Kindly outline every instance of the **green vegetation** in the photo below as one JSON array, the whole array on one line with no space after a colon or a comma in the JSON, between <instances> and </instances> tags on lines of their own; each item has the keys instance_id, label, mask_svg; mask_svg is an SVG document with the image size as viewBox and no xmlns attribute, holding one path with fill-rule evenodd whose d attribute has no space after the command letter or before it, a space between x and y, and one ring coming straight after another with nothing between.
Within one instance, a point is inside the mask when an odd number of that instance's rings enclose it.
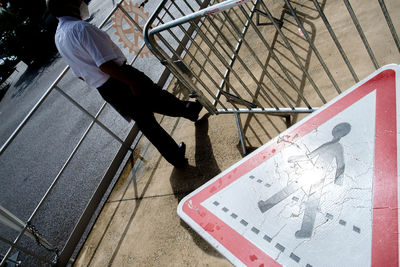
<instances>
[{"instance_id":1,"label":"green vegetation","mask_svg":"<svg viewBox=\"0 0 400 267\"><path fill-rule=\"evenodd\" d=\"M2 8L0 15L0 58L7 58L16 62L23 61L28 65L39 64L55 54L56 50L54 43L54 34L57 24L57 19L46 13L46 6L44 0L0 0Z\"/></svg>"}]
</instances>

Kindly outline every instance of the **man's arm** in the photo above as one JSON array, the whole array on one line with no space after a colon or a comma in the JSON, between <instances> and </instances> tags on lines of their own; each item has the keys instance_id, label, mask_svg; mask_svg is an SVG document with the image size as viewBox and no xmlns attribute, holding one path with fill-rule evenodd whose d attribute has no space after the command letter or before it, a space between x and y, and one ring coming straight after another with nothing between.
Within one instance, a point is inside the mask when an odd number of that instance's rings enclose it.
<instances>
[{"instance_id":1,"label":"man's arm","mask_svg":"<svg viewBox=\"0 0 400 267\"><path fill-rule=\"evenodd\" d=\"M133 95L138 96L142 94L142 88L139 86L137 84L122 66L120 66L113 61L111 60L106 62L99 66L100 70L114 78L129 85L130 88Z\"/></svg>"}]
</instances>

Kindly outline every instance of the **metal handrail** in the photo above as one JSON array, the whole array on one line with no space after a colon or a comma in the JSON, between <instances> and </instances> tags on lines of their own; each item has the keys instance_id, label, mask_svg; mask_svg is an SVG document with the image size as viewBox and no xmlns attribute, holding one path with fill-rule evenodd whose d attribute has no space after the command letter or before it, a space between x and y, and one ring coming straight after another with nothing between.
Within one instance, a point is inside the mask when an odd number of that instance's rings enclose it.
<instances>
[{"instance_id":1,"label":"metal handrail","mask_svg":"<svg viewBox=\"0 0 400 267\"><path fill-rule=\"evenodd\" d=\"M148 33L149 38L154 35L160 32L165 30L170 29L181 24L189 22L201 17L208 15L215 14L222 12L233 7L241 5L246 3L250 1L250 0L226 0L222 2L209 7L205 8L193 13L158 26L154 28L149 31L147 31ZM151 44L147 42L146 42L146 44Z\"/></svg>"},{"instance_id":2,"label":"metal handrail","mask_svg":"<svg viewBox=\"0 0 400 267\"><path fill-rule=\"evenodd\" d=\"M97 206L110 182L127 152L132 150L131 145L133 141L140 133L135 123L132 127L125 141L118 137L115 133L102 123L98 119L108 102L104 102L94 117L91 113L90 113L76 101L62 90L58 85L59 83L70 69L68 65L59 75L33 107L1 147L0 150L0 156L4 153L38 109L44 102L50 94L55 89L82 112L90 117L92 121L74 148L43 196L13 242L7 240L3 238L0 239L11 246L0 262L0 266L4 265L11 254L14 248L18 249L45 262L51 263L39 255L35 255L34 253L19 246L18 243L27 230L30 223L35 217L38 211L50 194L76 153L91 129L96 124L112 136L116 140L121 143L121 147L91 199L84 213L85 216L81 217L63 250L66 253L61 253L61 264L66 264L73 251L73 249L76 245L80 236L83 232L84 227L89 221L87 214L91 217L91 215ZM142 29L138 24L122 6L124 0L120 0L105 19L101 23L98 27L103 28L117 10L121 10L130 21L134 24L137 29L141 31ZM132 65L139 55L136 55L130 63Z\"/></svg>"},{"instance_id":3,"label":"metal handrail","mask_svg":"<svg viewBox=\"0 0 400 267\"><path fill-rule=\"evenodd\" d=\"M65 75L68 71L69 70L69 66L67 66L50 86L43 95L29 112L6 141L1 147L0 150L0 156L4 153L7 148L12 142L26 124L30 119L36 111L46 99L53 90L54 88Z\"/></svg>"}]
</instances>

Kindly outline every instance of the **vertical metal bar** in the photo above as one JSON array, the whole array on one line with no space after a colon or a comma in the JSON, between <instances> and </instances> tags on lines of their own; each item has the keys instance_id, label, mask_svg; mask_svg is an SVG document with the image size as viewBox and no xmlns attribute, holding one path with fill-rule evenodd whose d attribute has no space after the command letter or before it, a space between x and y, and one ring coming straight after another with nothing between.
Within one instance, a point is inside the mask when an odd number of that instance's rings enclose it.
<instances>
[{"instance_id":1,"label":"vertical metal bar","mask_svg":"<svg viewBox=\"0 0 400 267\"><path fill-rule=\"evenodd\" d=\"M348 68L352 75L355 82L359 81L358 77L355 72L348 58L334 32L331 26L322 9L317 0L313 0L315 6L325 24L325 25L329 32L331 36L331 37L340 53Z\"/></svg>"},{"instance_id":2,"label":"vertical metal bar","mask_svg":"<svg viewBox=\"0 0 400 267\"><path fill-rule=\"evenodd\" d=\"M158 13L163 10L163 7L168 0L163 0L158 6L153 14L146 23L146 25L144 28L144 39L147 46L160 61L167 60L168 64L172 64L172 61L168 60L169 56L166 52L162 50L155 40L155 32L151 25L152 25L156 18ZM197 88L190 79L179 70L172 66L168 66L169 70L175 75L182 84L188 88L193 88L193 89ZM216 114L216 109L208 99L204 97L203 93L197 89L196 91L198 95L198 99L203 106L212 114Z\"/></svg>"},{"instance_id":3,"label":"vertical metal bar","mask_svg":"<svg viewBox=\"0 0 400 267\"><path fill-rule=\"evenodd\" d=\"M185 47L183 48L186 53L186 56L189 56L201 69L202 67L202 66L189 50ZM202 70L202 72L206 74L206 75L209 79L214 85L214 86L218 87L218 85L211 75L209 73L204 67ZM192 45L193 43L205 57L206 59L207 57L204 52L190 36L189 37L192 41ZM179 42L179 40L174 33L170 30L168 30L168 31L173 38L178 42ZM213 61L209 61L209 62L214 68L221 77L222 77L222 73L220 73L217 67L211 62ZM219 101L219 103L225 110L226 108L222 102ZM182 29L180 30L184 30L182 26L180 24L179 27ZM200 80L200 77L196 75L194 76L198 77L198 80ZM212 96L212 92L210 90L209 94ZM181 57L180 59L183 61L183 60ZM193 72L191 72L192 74L193 76Z\"/></svg>"},{"instance_id":4,"label":"vertical metal bar","mask_svg":"<svg viewBox=\"0 0 400 267\"><path fill-rule=\"evenodd\" d=\"M238 58L240 49L243 43L244 38L249 28L249 25L248 20L246 23L241 20L241 18L239 18L240 22L243 24L243 28L237 39L238 41L232 55L230 57L229 67L227 69L225 73L222 81L219 87L219 91L215 97L217 99L219 99L219 95L221 94L221 91L225 85L225 83L227 83L227 87L231 88L232 86L229 85L229 76L231 71L234 71L233 66L237 58ZM251 18L254 14L254 12L252 9L249 20L251 20ZM226 18L222 21L227 21ZM255 95L253 98L256 99ZM226 14L225 11L224 14Z\"/></svg>"},{"instance_id":5,"label":"vertical metal bar","mask_svg":"<svg viewBox=\"0 0 400 267\"><path fill-rule=\"evenodd\" d=\"M215 97L218 101L222 93L221 89L223 88L223 83L227 82L227 89L229 92L229 75L231 71L234 72L232 69L234 61L236 60L237 55L239 51L238 49L233 50L232 45L227 43L227 39L225 42L226 42L228 47L230 47L233 52L233 55L229 54L226 50L224 46L219 42L218 37L220 37L222 33L221 30L224 25L225 27L225 23L224 22L222 26L221 24L221 29L209 18L207 17L208 22L214 27L219 35L216 37L207 27L208 33L218 44L231 60L231 61L228 66L224 76L224 80L221 82L220 89ZM273 106L277 109L279 108L278 107L274 101L270 98L268 94L264 95L261 95L266 102L269 102L271 106ZM220 20L225 22L227 20L225 19L220 18ZM229 32L234 36L234 35L230 29L228 28ZM241 79L239 81L243 86L243 83ZM214 101L214 107L216 103ZM233 74L236 75L236 73Z\"/></svg>"},{"instance_id":6,"label":"vertical metal bar","mask_svg":"<svg viewBox=\"0 0 400 267\"><path fill-rule=\"evenodd\" d=\"M158 82L160 84L164 85L171 73L172 72L167 68L166 67L160 78ZM181 42L180 43L181 46L176 50L178 54L181 54L183 52L183 48L181 48L181 47L185 47L188 43L189 42L189 38L183 38ZM193 27L190 27L188 30L188 35L192 35L194 31ZM209 1L210 0L207 0L203 2L202 6L200 6L200 10L203 6L207 6ZM168 10L172 5L172 2L168 7L164 8ZM162 20L166 16L166 12L162 16ZM147 45L144 42L143 46ZM138 55L138 53L135 58L136 59ZM131 65L133 64L132 62Z\"/></svg>"},{"instance_id":7,"label":"vertical metal bar","mask_svg":"<svg viewBox=\"0 0 400 267\"><path fill-rule=\"evenodd\" d=\"M277 89L280 94L284 100L285 100L289 107L293 109L294 108L292 104L287 98L283 89L276 82L268 71L264 68L263 69L263 65L257 56L254 51L250 46L244 38L243 41L246 46L249 50L251 54L263 71L271 81ZM232 28L233 28L237 35L241 35L239 31L230 17L223 13L224 15L230 23ZM243 61L241 61L242 65L245 65ZM258 82L258 81L255 77L255 81ZM263 92L264 92L262 87L260 87ZM250 69L248 72L251 73ZM237 58L240 59L240 57Z\"/></svg>"},{"instance_id":8,"label":"vertical metal bar","mask_svg":"<svg viewBox=\"0 0 400 267\"><path fill-rule=\"evenodd\" d=\"M306 76L312 86L324 104L327 102L315 83L311 76L304 66L294 50L290 43L285 36L279 26L274 19L274 18L265 4L262 1L260 2L265 12L278 32L280 36L296 61L299 66L303 72Z\"/></svg>"},{"instance_id":9,"label":"vertical metal bar","mask_svg":"<svg viewBox=\"0 0 400 267\"><path fill-rule=\"evenodd\" d=\"M216 37L209 29L210 28L206 28L206 33L210 34L211 36L220 47L226 55L229 58L233 57L232 56L231 52L227 51L227 49L226 47L232 48L233 46L233 45L229 43L230 44L225 43L225 45L221 43L217 35ZM206 17L207 22L211 24L209 25L214 29L218 28L218 30L219 31L215 30L221 32L221 28L222 30L225 25L226 27L226 20L224 20L220 18L221 22L221 26L219 27L208 17ZM230 50L232 50L231 48Z\"/></svg>"},{"instance_id":10,"label":"vertical metal bar","mask_svg":"<svg viewBox=\"0 0 400 267\"><path fill-rule=\"evenodd\" d=\"M238 80L244 88L255 101L261 108L262 106L258 101L256 97L255 97L241 78L241 76L237 74L237 72L232 69L233 74ZM234 49L227 38L226 37L219 29L212 20L209 19L209 21L217 32L219 37L221 37L223 40L225 42L232 52L234 52ZM258 81L256 78L247 66L240 57L237 57L237 59L241 65L243 67L253 80L254 82L258 83ZM273 102L273 100L269 98L270 97L269 96L262 87L260 87L264 94L271 100L269 101ZM222 60L222 62L225 66L225 67L229 68L229 66L225 60ZM204 39L208 39L207 36L203 35L202 38ZM229 29L229 30L234 37L234 35ZM235 94L239 95L236 91ZM277 105L275 109L278 109ZM277 86L276 82L274 85Z\"/></svg>"},{"instance_id":11,"label":"vertical metal bar","mask_svg":"<svg viewBox=\"0 0 400 267\"><path fill-rule=\"evenodd\" d=\"M206 27L206 34L209 34L215 41L223 51L226 55L226 56L230 58L230 62L223 76L221 76L222 80L219 86L218 87L218 91L215 97L213 104L215 106L221 95L222 91L221 91L225 83L226 83L227 91L229 91L229 87L233 87L232 86L229 81L229 75L231 70L233 66L234 59L236 58L236 54L238 53L237 48L232 54L228 52L223 44L221 44L217 36L216 36L211 32L209 28ZM211 21L208 17L207 20L213 28L219 27L216 25L211 23ZM218 30L220 31L225 25L225 20L223 20L222 24ZM237 91L233 88L235 92ZM212 47L215 48L215 46Z\"/></svg>"},{"instance_id":12,"label":"vertical metal bar","mask_svg":"<svg viewBox=\"0 0 400 267\"><path fill-rule=\"evenodd\" d=\"M325 71L334 86L340 95L341 91L338 85L332 75L321 56L318 51L313 42L309 36L301 21L298 17L289 0L285 0L285 2L291 13L294 18L301 29L304 35L308 42L318 59L321 65Z\"/></svg>"},{"instance_id":13,"label":"vertical metal bar","mask_svg":"<svg viewBox=\"0 0 400 267\"><path fill-rule=\"evenodd\" d=\"M242 126L239 113L234 113L236 122L237 123L238 131L239 136L242 150L243 155L247 154L246 153L246 150L244 137L243 135Z\"/></svg>"},{"instance_id":14,"label":"vertical metal bar","mask_svg":"<svg viewBox=\"0 0 400 267\"><path fill-rule=\"evenodd\" d=\"M193 84L189 78L187 76L186 78L177 72L175 68L174 63L170 60L169 59L167 67L168 66L172 67L171 71L176 75L177 75L179 80L186 86L189 88L195 88ZM161 34L157 34L157 36L163 43L172 53L175 57L180 58L180 55L178 55L170 44L164 38ZM211 96L213 94L212 93L202 79L199 78L196 74L192 72L193 75L196 79L204 88ZM211 104L211 103L205 103L207 102L201 104L206 105L207 110L211 112L213 112L214 108ZM168 58L168 55L164 54L160 54L162 58ZM201 99L204 101L208 101L208 99ZM187 69L188 68L184 62L183 63ZM160 50L157 52L159 52L166 53ZM211 108L210 109L210 104L213 107ZM198 92L196 93L200 93L202 92Z\"/></svg>"},{"instance_id":15,"label":"vertical metal bar","mask_svg":"<svg viewBox=\"0 0 400 267\"><path fill-rule=\"evenodd\" d=\"M358 20L348 0L344 0L344 2L353 21L354 25L355 25L358 32L370 57L370 58L374 65L377 70L379 68L379 64L378 64L376 59L371 48Z\"/></svg>"},{"instance_id":16,"label":"vertical metal bar","mask_svg":"<svg viewBox=\"0 0 400 267\"><path fill-rule=\"evenodd\" d=\"M190 35L190 33L187 33L188 37L192 42L199 50L206 59L207 57L207 56L204 51L200 47L195 40ZM191 28L194 28L193 25L194 24L199 28L206 28L207 32L211 33L211 32L208 26L207 28L204 23L199 27L197 25L197 21L195 20L196 21L191 21L190 20ZM180 11L183 16L184 14L184 13L179 6L174 3L176 2L173 2L178 10ZM218 72L220 73L219 70L218 69L212 61L209 61ZM225 52L229 57L229 54L221 45L221 47ZM218 40L213 36L216 42ZM221 78L224 77L222 76L224 75L220 74ZM191 7L190 9L194 12L194 11ZM182 26L180 24L181 30L182 28ZM182 30L183 31L185 32L186 31ZM185 2L187 3L186 0Z\"/></svg>"},{"instance_id":17,"label":"vertical metal bar","mask_svg":"<svg viewBox=\"0 0 400 267\"><path fill-rule=\"evenodd\" d=\"M175 57L180 58L180 57L176 52L172 46L167 42L161 34L157 34L158 38L162 41L173 54ZM203 87L207 92L208 94L212 96L213 94L208 87L204 82L196 73L192 72L190 73L195 77L196 81L198 81ZM189 69L183 61L182 62L185 66L185 67ZM168 63L171 64L175 64L173 63ZM222 102L221 104L223 105Z\"/></svg>"},{"instance_id":18,"label":"vertical metal bar","mask_svg":"<svg viewBox=\"0 0 400 267\"><path fill-rule=\"evenodd\" d=\"M241 84L258 105L261 106L261 104L254 97L251 92L247 86L236 72L233 72L235 76ZM201 37L212 50L213 46L213 45L209 39L197 25L193 25L197 28L198 33ZM229 64L227 63L222 55L217 50L213 49L214 54L218 57L221 62L221 63L225 65L225 67L229 68ZM225 41L226 39L221 32L219 33L220 37L222 37ZM246 65L242 62L242 64L248 71L251 74ZM228 41L226 41L229 47L233 50ZM214 23L213 26L218 32L218 28L217 26L216 28ZM254 80L257 82L256 78L253 75ZM235 94L239 95L236 91ZM201 80L198 82L202 82Z\"/></svg>"},{"instance_id":19,"label":"vertical metal bar","mask_svg":"<svg viewBox=\"0 0 400 267\"><path fill-rule=\"evenodd\" d=\"M195 12L195 11L192 6L192 5L187 2L187 0L184 0L184 1L186 5L190 10L191 12ZM200 10L201 8L200 5L201 7L200 3L198 3L199 7ZM173 2L176 6L175 1L173 1L172 0L172 4Z\"/></svg>"},{"instance_id":20,"label":"vertical metal bar","mask_svg":"<svg viewBox=\"0 0 400 267\"><path fill-rule=\"evenodd\" d=\"M213 94L208 87L203 81L196 73L192 72L191 73L202 86L206 89L207 93L213 96ZM218 84L216 82L206 70L203 70L203 71L214 84L217 88L218 86ZM175 56L178 56L174 50L163 37L162 39L163 41L168 48L173 52ZM193 55L185 48L186 51L198 65L200 68L201 66L201 65ZM218 101L222 108L226 109L225 105L222 102ZM170 34L175 36L169 29L168 31ZM182 61L183 63L183 59L179 57ZM185 63L185 66L189 69L186 65ZM200 51L202 51L201 48Z\"/></svg>"},{"instance_id":21,"label":"vertical metal bar","mask_svg":"<svg viewBox=\"0 0 400 267\"><path fill-rule=\"evenodd\" d=\"M178 25L178 26L185 35L190 40L192 45L194 44L200 53L207 59L208 57L197 43L186 31L182 25ZM182 49L186 52L186 56L188 56L201 68L203 67L202 66L189 50L185 47L183 45ZM218 85L206 69L202 70L218 89ZM205 60L207 61L216 71L222 79L223 75L222 74L212 61ZM168 31L173 38L179 43L180 41L178 37L170 30L168 28ZM222 102L218 101L219 104L225 109L226 109ZM211 95L212 97L212 92L209 92ZM183 61L182 57L180 59Z\"/></svg>"},{"instance_id":22,"label":"vertical metal bar","mask_svg":"<svg viewBox=\"0 0 400 267\"><path fill-rule=\"evenodd\" d=\"M226 71L225 76L224 74L223 80L220 85L219 88L217 95L214 97L217 99L219 99L219 95L221 94L221 91L229 77L229 75L232 69L235 62L240 49L242 45L244 36L246 33L248 29L249 28L245 26L242 32L242 38L239 38L237 45L234 51L233 50L233 54L230 59L229 66Z\"/></svg>"},{"instance_id":23,"label":"vertical metal bar","mask_svg":"<svg viewBox=\"0 0 400 267\"><path fill-rule=\"evenodd\" d=\"M227 68L232 70L232 72L256 104L261 107L262 105L258 102L257 98L253 95L251 91L238 74L230 67L228 63L219 52L220 51L214 50L215 55L217 55L217 56L225 66ZM210 22L219 35L218 36L222 38L234 54L234 49L230 44L226 37L224 35L212 21L210 19ZM247 72L257 84L258 81L252 73L244 63L242 59L238 56L237 57L238 60ZM208 37L199 29L198 30L198 31L201 36L206 42L209 47L212 48L213 46ZM239 35L239 41L241 38L239 33ZM236 92L234 92L238 95L241 95ZM225 14L224 12L221 14Z\"/></svg>"},{"instance_id":24,"label":"vertical metal bar","mask_svg":"<svg viewBox=\"0 0 400 267\"><path fill-rule=\"evenodd\" d=\"M169 58L167 53L161 49L155 41L154 35L149 35L147 41L147 45L151 50L158 58L158 59L162 61L166 60L167 66L173 74L182 84L188 88L195 90L198 95L197 98L204 107L212 114L216 114L216 109L208 99L204 96L202 92L198 90L197 86L194 85L192 81L188 76L184 74L174 66L172 61L167 59ZM146 27L145 31L149 29Z\"/></svg>"},{"instance_id":25,"label":"vertical metal bar","mask_svg":"<svg viewBox=\"0 0 400 267\"><path fill-rule=\"evenodd\" d=\"M254 30L263 43L267 48L267 49L272 57L281 69L289 81L290 84L297 93L298 95L303 101L308 108L311 108L311 106L303 95L300 91L300 90L295 83L292 78L287 71L287 70L282 64L271 47L265 39L252 20L250 20ZM243 8L242 5L240 8L245 16L247 16L247 14ZM268 71L266 69L263 65L262 67L265 73L266 72Z\"/></svg>"},{"instance_id":26,"label":"vertical metal bar","mask_svg":"<svg viewBox=\"0 0 400 267\"><path fill-rule=\"evenodd\" d=\"M378 0L379 3L381 7L381 9L384 15L394 40L399 52L400 52L400 41L398 36L391 19L385 4L384 1L385 0Z\"/></svg>"},{"instance_id":27,"label":"vertical metal bar","mask_svg":"<svg viewBox=\"0 0 400 267\"><path fill-rule=\"evenodd\" d=\"M275 53L272 48L276 42L277 38L277 33L275 33L272 44L270 46L264 38L263 34L259 30L259 25L254 23L253 20L250 20L254 30L262 41L269 51L269 53L266 60L264 65L263 63L262 69L264 70L260 77L260 84L266 88L267 88L266 84L263 81L265 76L266 76L265 72L269 64L269 58L275 55ZM288 72L289 72L281 63L281 61L276 58L276 62L281 68L282 72L286 75L288 80L289 80L288 84L295 88L297 87L294 82L290 84L291 77ZM264 95L260 94L260 90L258 88L255 93L257 97L262 97L266 101L269 106L272 106L272 103L267 100L271 98L267 95L268 99L266 99ZM258 16L261 12L259 11L260 1L257 0L255 8L256 13ZM252 116L248 116L243 132L245 133L246 129L247 129L248 123ZM247 16L247 12L243 9L246 8L251 9L247 6L243 6L245 7L240 7L244 15ZM276 73L279 76L285 81L285 80L278 71L273 68L272 67L272 71ZM279 105L284 105L280 98L275 99L279 102ZM272 97L276 97L274 93L271 91ZM275 20L279 22L281 20ZM272 26L272 23L268 24ZM294 78L296 76L293 74Z\"/></svg>"},{"instance_id":28,"label":"vertical metal bar","mask_svg":"<svg viewBox=\"0 0 400 267\"><path fill-rule=\"evenodd\" d=\"M213 39L219 46L230 60L230 63L229 63L224 75L222 77L223 79L219 87L220 88L222 88L224 86L221 84L225 82L224 79L229 76L230 69L231 69L233 65L232 58L235 58L238 51L236 48L233 52L233 54L227 51L225 45L224 45L220 43L218 36L215 36L208 27L207 29L206 27L206 34L210 35ZM216 24L210 22L212 21L208 18L207 19L207 20L213 28L214 29L218 27ZM215 31L220 32L221 30L225 25L225 20L223 20L222 24L219 29ZM230 47L234 47L230 44L227 44L226 46ZM217 94L216 98L218 98L220 95L221 94ZM224 56L222 55L221 55L222 57Z\"/></svg>"}]
</instances>

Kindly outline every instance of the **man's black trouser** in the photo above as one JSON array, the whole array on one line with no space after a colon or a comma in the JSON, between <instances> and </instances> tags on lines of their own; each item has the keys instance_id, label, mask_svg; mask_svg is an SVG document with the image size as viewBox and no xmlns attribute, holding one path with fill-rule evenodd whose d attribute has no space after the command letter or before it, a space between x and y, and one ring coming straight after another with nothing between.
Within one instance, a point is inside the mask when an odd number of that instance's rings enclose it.
<instances>
[{"instance_id":1,"label":"man's black trouser","mask_svg":"<svg viewBox=\"0 0 400 267\"><path fill-rule=\"evenodd\" d=\"M170 135L159 125L154 116L154 112L165 115L175 117L188 117L187 101L182 101L168 92L162 89L143 73L128 65L123 65L130 74L132 78L141 88L142 94L138 97L133 95L128 85L118 80L111 78L104 84L97 89L103 98L115 108L122 116L131 118L137 123L138 127L148 139L159 151L167 161L174 165L179 161L183 159L179 152L178 145Z\"/></svg>"}]
</instances>

